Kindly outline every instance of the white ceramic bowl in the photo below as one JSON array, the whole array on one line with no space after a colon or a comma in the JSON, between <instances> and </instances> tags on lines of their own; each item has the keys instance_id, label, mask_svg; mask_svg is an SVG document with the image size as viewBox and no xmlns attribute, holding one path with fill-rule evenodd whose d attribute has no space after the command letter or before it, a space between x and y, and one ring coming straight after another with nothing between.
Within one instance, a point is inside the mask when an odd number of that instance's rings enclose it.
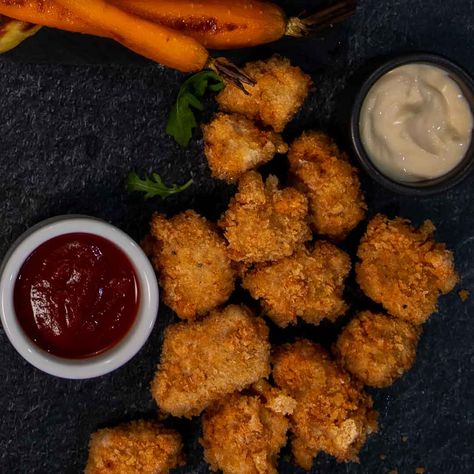
<instances>
[{"instance_id":1,"label":"white ceramic bowl","mask_svg":"<svg viewBox=\"0 0 474 474\"><path fill-rule=\"evenodd\" d=\"M148 259L138 244L129 236L117 228L101 220L85 216L60 216L39 223L28 230L15 242L6 255L0 271L0 316L3 327L10 341L15 348L29 363L48 374L69 379L82 379L96 377L111 372L129 361L141 348L149 337L157 317L159 302L158 286L155 273ZM83 232L97 235L111 241L123 251L134 267L139 283L140 294L138 314L133 325L123 339L112 348L96 356L83 359L66 359L49 354L34 343L23 331L16 317L13 297L15 284L20 268L28 256L41 244L57 236L77 232Z\"/></svg>"}]
</instances>

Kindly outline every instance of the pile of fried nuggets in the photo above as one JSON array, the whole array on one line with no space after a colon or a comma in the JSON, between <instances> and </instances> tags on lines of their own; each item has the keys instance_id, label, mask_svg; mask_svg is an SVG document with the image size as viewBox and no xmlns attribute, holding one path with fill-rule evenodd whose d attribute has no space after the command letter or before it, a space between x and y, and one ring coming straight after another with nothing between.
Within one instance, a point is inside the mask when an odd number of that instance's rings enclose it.
<instances>
[{"instance_id":1,"label":"pile of fried nuggets","mask_svg":"<svg viewBox=\"0 0 474 474\"><path fill-rule=\"evenodd\" d=\"M298 318L317 326L323 319L334 321L349 310L343 295L345 280L351 269L351 257L336 246L365 218L366 206L355 167L328 136L319 132L306 132L288 147L279 134L304 102L310 87L310 78L283 58L275 57L246 65L245 71L258 82L249 96L229 85L216 97L222 111L204 129L205 151L214 177L238 184L238 190L217 225L190 210L168 219L161 215L153 215L148 249L159 275L163 300L184 321L166 328L160 363L152 384L152 394L161 412L177 417L202 416L202 445L209 468L231 474L276 473L277 456L289 437L295 462L301 467L310 470L316 455L323 450L341 462L356 461L367 436L377 430L377 413L362 386L387 387L408 370L414 362L421 326L436 309L438 296L452 290L458 281L451 252L433 240L434 227L429 220L416 230L407 220L377 215L370 221L357 251L356 278L363 292L387 312L364 311L356 315L343 330L330 352L307 339L271 348L267 323L245 306L225 305L238 281L260 305L262 314L282 328L295 324ZM165 473L182 462L180 436L157 422L140 421L93 433L86 473ZM281 188L277 178L270 175L266 181L254 169L280 153L288 152L292 187Z\"/></svg>"}]
</instances>

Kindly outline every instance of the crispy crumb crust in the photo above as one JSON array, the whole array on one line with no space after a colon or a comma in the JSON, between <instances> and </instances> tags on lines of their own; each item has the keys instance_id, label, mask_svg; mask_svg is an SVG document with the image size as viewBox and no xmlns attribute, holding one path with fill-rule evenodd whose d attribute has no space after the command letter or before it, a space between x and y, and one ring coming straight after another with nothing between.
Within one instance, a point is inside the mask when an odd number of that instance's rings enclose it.
<instances>
[{"instance_id":1,"label":"crispy crumb crust","mask_svg":"<svg viewBox=\"0 0 474 474\"><path fill-rule=\"evenodd\" d=\"M314 231L318 234L326 236L336 241L344 239L364 218L367 207L360 186L357 169L350 164L346 155L340 151L335 142L324 133L312 131L305 132L291 144L288 156L290 164L290 170L298 188L304 190L309 199L311 223Z\"/></svg>"},{"instance_id":2,"label":"crispy crumb crust","mask_svg":"<svg viewBox=\"0 0 474 474\"><path fill-rule=\"evenodd\" d=\"M328 242L319 241L315 244L314 249L310 251L304 247L291 256L270 264L259 264L243 276L242 286L250 292L253 298L260 300L265 314L281 327L285 327L291 324L296 324L298 316L311 324L319 324L322 319L326 318L333 321L346 312L347 306L343 299L344 283L351 267L350 257L344 252Z\"/></svg>"},{"instance_id":3,"label":"crispy crumb crust","mask_svg":"<svg viewBox=\"0 0 474 474\"><path fill-rule=\"evenodd\" d=\"M151 234L156 241L152 251L154 265L159 274L159 279L162 290L162 299L181 319L194 319L207 313L211 310L227 301L234 289L236 274L226 252L225 240L217 233L217 227L199 215L195 211L189 210L168 219L156 213L152 218L151 225ZM149 239L146 245L150 251Z\"/></svg>"},{"instance_id":4,"label":"crispy crumb crust","mask_svg":"<svg viewBox=\"0 0 474 474\"><path fill-rule=\"evenodd\" d=\"M247 63L243 69L246 74L256 81L255 86L244 86L247 91L248 95L232 84L228 84L218 95L216 99L221 109L227 112L238 113L272 128L277 132L282 132L301 107L309 92L311 84L311 78L298 67L293 67L288 59L277 56L274 56L267 60Z\"/></svg>"},{"instance_id":5,"label":"crispy crumb crust","mask_svg":"<svg viewBox=\"0 0 474 474\"><path fill-rule=\"evenodd\" d=\"M414 326L408 322L379 313L365 311L360 313L343 329L336 342L333 349L339 363L347 370L365 384L374 387L381 388L389 386L411 368L415 360L418 342L422 328Z\"/></svg>"},{"instance_id":6,"label":"crispy crumb crust","mask_svg":"<svg viewBox=\"0 0 474 474\"><path fill-rule=\"evenodd\" d=\"M253 263L276 260L290 255L304 242L311 239L311 233L306 220L308 207L306 197L294 188L278 189L278 179L270 175L264 184L261 174L251 171L242 176L239 182L238 191L231 201L228 209L220 219L219 224L228 243L228 254L232 260L247 263Z\"/></svg>"},{"instance_id":7,"label":"crispy crumb crust","mask_svg":"<svg viewBox=\"0 0 474 474\"><path fill-rule=\"evenodd\" d=\"M88 460L85 470L85 474L165 474L176 467L185 463L182 454L182 442L180 434L164 427L156 422L139 420L123 424L113 428L107 428L99 430L91 435Z\"/></svg>"},{"instance_id":8,"label":"crispy crumb crust","mask_svg":"<svg viewBox=\"0 0 474 474\"><path fill-rule=\"evenodd\" d=\"M291 417L292 451L298 465L307 470L311 469L314 458L321 450L333 456L339 461L357 461L359 452L366 440L367 436L377 430L377 413L372 407L373 403L371 397L364 392L362 383L354 379L334 362L322 347L307 340L299 340L292 344L286 344L275 349L273 356L273 376L275 383L297 401L297 405Z\"/></svg>"},{"instance_id":9,"label":"crispy crumb crust","mask_svg":"<svg viewBox=\"0 0 474 474\"><path fill-rule=\"evenodd\" d=\"M288 152L288 147L278 133L261 129L250 120L241 115L217 113L209 124L203 126L203 131L205 147L205 154L213 177L232 183L238 180L242 174L271 160L275 154L282 154Z\"/></svg>"},{"instance_id":10,"label":"crispy crumb crust","mask_svg":"<svg viewBox=\"0 0 474 474\"><path fill-rule=\"evenodd\" d=\"M231 305L220 311L214 311L202 321L176 324L167 327L165 331L161 360L151 386L152 394L161 410L178 417L191 417L200 414L207 406L228 394L241 389L269 375L270 369L270 345L268 341L268 328L263 320L254 316L250 310L244 306Z\"/></svg>"},{"instance_id":11,"label":"crispy crumb crust","mask_svg":"<svg viewBox=\"0 0 474 474\"><path fill-rule=\"evenodd\" d=\"M391 315L415 324L423 324L437 309L437 301L440 294L446 294L454 288L459 279L454 267L453 254L447 250L444 244L436 243L433 239L435 228L431 221L426 221L418 230L411 226L410 221L400 218L390 219L378 213L369 223L365 234L360 243L357 254L360 261L356 265L357 282L366 295L383 306Z\"/></svg>"},{"instance_id":12,"label":"crispy crumb crust","mask_svg":"<svg viewBox=\"0 0 474 474\"><path fill-rule=\"evenodd\" d=\"M295 401L286 395L280 390L272 387L265 381L261 381L244 394L234 393L206 410L202 421L203 435L200 442L204 449L205 459L213 471L221 470L225 474L277 474L276 465L280 449L286 444L286 435L289 424L286 414L291 413L295 405Z\"/></svg>"}]
</instances>

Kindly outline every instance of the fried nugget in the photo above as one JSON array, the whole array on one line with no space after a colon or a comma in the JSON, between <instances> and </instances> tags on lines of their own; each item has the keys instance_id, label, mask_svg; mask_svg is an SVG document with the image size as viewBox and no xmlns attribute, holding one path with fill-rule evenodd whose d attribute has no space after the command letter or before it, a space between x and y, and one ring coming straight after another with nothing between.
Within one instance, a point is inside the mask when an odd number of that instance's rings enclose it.
<instances>
[{"instance_id":1,"label":"fried nugget","mask_svg":"<svg viewBox=\"0 0 474 474\"><path fill-rule=\"evenodd\" d=\"M226 253L225 240L216 232L217 228L212 224L191 209L170 219L158 214L153 215L151 226L151 234L157 240L152 252L154 265L159 274L163 300L181 319L193 319L206 313L227 301L234 289L236 274Z\"/></svg>"},{"instance_id":2,"label":"fried nugget","mask_svg":"<svg viewBox=\"0 0 474 474\"><path fill-rule=\"evenodd\" d=\"M290 164L290 170L298 187L305 191L309 200L311 224L315 232L335 240L343 240L364 218L367 207L360 186L357 169L350 165L347 157L328 136L321 132L306 132L292 143L288 156Z\"/></svg>"},{"instance_id":3,"label":"fried nugget","mask_svg":"<svg viewBox=\"0 0 474 474\"><path fill-rule=\"evenodd\" d=\"M279 134L272 131L266 131L258 127L250 120L241 115L218 113L208 125L203 126L203 131L205 146L205 154L213 177L232 183L239 179L242 174L271 160L277 153L282 154L288 152L288 147L284 142Z\"/></svg>"},{"instance_id":4,"label":"fried nugget","mask_svg":"<svg viewBox=\"0 0 474 474\"><path fill-rule=\"evenodd\" d=\"M342 331L334 347L334 352L339 363L347 370L365 384L374 387L381 388L389 386L411 368L415 360L418 341L421 333L421 327L416 327L405 321L391 317L381 313L374 313L367 310L358 314Z\"/></svg>"},{"instance_id":5,"label":"fried nugget","mask_svg":"<svg viewBox=\"0 0 474 474\"><path fill-rule=\"evenodd\" d=\"M292 67L288 59L273 55L269 60L247 63L243 69L246 74L256 81L255 86L244 86L248 95L233 84L228 84L218 95L216 100L223 111L238 113L272 128L277 132L282 132L301 107L308 94L312 82L310 76L306 74L298 67Z\"/></svg>"},{"instance_id":6,"label":"fried nugget","mask_svg":"<svg viewBox=\"0 0 474 474\"><path fill-rule=\"evenodd\" d=\"M306 197L294 188L278 189L278 179L274 176L269 176L265 183L259 173L250 170L239 181L238 191L231 201L228 209L220 219L219 226L224 230L224 234L228 244L228 253L232 260L247 263L252 263L276 260L290 255L304 242L311 239L311 233L306 220L308 207Z\"/></svg>"},{"instance_id":7,"label":"fried nugget","mask_svg":"<svg viewBox=\"0 0 474 474\"><path fill-rule=\"evenodd\" d=\"M113 428L107 428L99 430L91 435L88 461L84 474L164 474L178 466L183 464L181 436L177 432L165 428L156 422L139 420L123 424Z\"/></svg>"},{"instance_id":8,"label":"fried nugget","mask_svg":"<svg viewBox=\"0 0 474 474\"><path fill-rule=\"evenodd\" d=\"M214 471L220 470L225 474L277 474L276 465L280 449L286 444L286 435L289 424L286 414L291 413L295 405L295 401L279 390L262 381L246 394L234 393L206 410L202 423L203 431L203 436L200 441L204 449L205 460Z\"/></svg>"},{"instance_id":9,"label":"fried nugget","mask_svg":"<svg viewBox=\"0 0 474 474\"><path fill-rule=\"evenodd\" d=\"M214 311L202 321L176 324L168 327L165 332L161 360L152 383L152 394L161 410L178 417L188 417L199 415L206 407L228 394L241 389L269 375L270 369L269 361L270 347L268 340L268 328L263 320L254 316L249 309L243 306L230 305L221 311Z\"/></svg>"},{"instance_id":10,"label":"fried nugget","mask_svg":"<svg viewBox=\"0 0 474 474\"><path fill-rule=\"evenodd\" d=\"M293 434L292 441L292 451L298 465L305 469L311 469L314 457L321 451L334 456L339 462L357 461L359 452L366 440L367 436L377 430L377 412L373 410L371 397L365 393L361 382L354 379L336 364L322 347L307 340L300 340L292 344L287 344L277 348L273 356L273 376L275 383L297 401L296 407L290 418L291 423L290 428Z\"/></svg>"},{"instance_id":11,"label":"fried nugget","mask_svg":"<svg viewBox=\"0 0 474 474\"><path fill-rule=\"evenodd\" d=\"M264 311L279 327L285 327L289 324L296 324L298 315L308 323L317 324L325 318L333 321L345 313L347 306L343 299L344 282L349 273L351 266L350 257L344 252L328 242L321 241L316 243L312 252L303 247L291 256L270 264L258 264L250 271L244 275L242 286L248 290L252 297L261 301Z\"/></svg>"},{"instance_id":12,"label":"fried nugget","mask_svg":"<svg viewBox=\"0 0 474 474\"><path fill-rule=\"evenodd\" d=\"M427 320L431 314L437 310L437 301L440 294L446 294L454 288L459 279L454 267L453 254L442 244L436 243L433 239L435 228L431 221L426 221L418 230L411 226L410 221L399 218L390 221L386 216L379 214L370 221L366 232L360 243L357 254L360 260L356 265L357 282L366 295L383 306L392 315L415 324L421 324Z\"/></svg>"}]
</instances>

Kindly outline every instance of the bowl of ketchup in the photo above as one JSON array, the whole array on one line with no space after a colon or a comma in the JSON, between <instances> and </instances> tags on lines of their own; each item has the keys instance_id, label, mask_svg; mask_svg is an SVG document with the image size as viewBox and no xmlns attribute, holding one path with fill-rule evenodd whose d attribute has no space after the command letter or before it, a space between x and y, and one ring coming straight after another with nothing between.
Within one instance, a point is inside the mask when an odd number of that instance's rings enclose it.
<instances>
[{"instance_id":1,"label":"bowl of ketchup","mask_svg":"<svg viewBox=\"0 0 474 474\"><path fill-rule=\"evenodd\" d=\"M84 216L60 216L40 223L30 229L17 240L6 255L2 266L0 280L0 316L5 331L14 348L29 362L40 370L59 377L77 379L96 377L112 371L129 361L144 345L150 334L156 320L159 302L156 276L148 258L132 238L117 228L101 220Z\"/></svg>"}]
</instances>

